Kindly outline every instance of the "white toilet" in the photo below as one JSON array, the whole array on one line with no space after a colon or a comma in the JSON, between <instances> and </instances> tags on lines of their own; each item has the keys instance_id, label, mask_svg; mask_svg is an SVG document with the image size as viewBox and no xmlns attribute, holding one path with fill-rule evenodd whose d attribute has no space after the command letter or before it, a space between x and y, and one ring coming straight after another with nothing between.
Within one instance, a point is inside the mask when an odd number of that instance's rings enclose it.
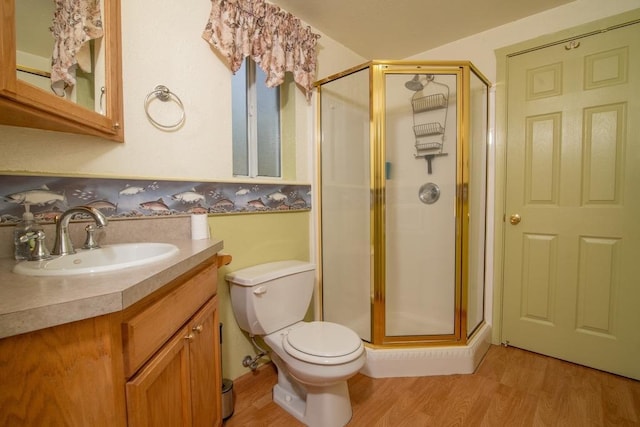
<instances>
[{"instance_id":1,"label":"white toilet","mask_svg":"<svg viewBox=\"0 0 640 427\"><path fill-rule=\"evenodd\" d=\"M347 380L358 372L365 363L365 351L361 340L355 332L344 326L328 322L302 322L309 306L313 292L315 265L306 262L291 260L258 265L227 274L226 278L230 285L231 300L235 316L240 328L254 336L262 336L265 342L272 350L270 355L278 370L278 383L273 390L274 401L301 422L311 427L338 427L348 423L352 415Z\"/></svg>"}]
</instances>

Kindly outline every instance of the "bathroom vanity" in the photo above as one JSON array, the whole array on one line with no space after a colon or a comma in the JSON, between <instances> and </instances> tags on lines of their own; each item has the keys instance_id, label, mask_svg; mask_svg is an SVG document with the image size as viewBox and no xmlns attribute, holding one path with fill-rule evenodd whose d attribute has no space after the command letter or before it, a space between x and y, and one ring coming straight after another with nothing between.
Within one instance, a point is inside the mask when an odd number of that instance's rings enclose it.
<instances>
[{"instance_id":1,"label":"bathroom vanity","mask_svg":"<svg viewBox=\"0 0 640 427\"><path fill-rule=\"evenodd\" d=\"M219 256L223 241L205 240L172 241L180 249L179 254L165 261L112 273L59 277L28 277L11 273L12 259L0 259L0 404L0 425L135 426L172 425L221 426L221 377L217 288L217 268L230 261L229 256Z\"/></svg>"}]
</instances>

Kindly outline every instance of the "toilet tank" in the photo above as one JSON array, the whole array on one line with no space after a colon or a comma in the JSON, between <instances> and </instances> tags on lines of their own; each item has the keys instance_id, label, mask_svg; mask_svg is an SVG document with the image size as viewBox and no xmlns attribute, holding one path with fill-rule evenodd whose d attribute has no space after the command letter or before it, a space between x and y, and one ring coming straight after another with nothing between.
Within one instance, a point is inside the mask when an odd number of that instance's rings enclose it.
<instances>
[{"instance_id":1,"label":"toilet tank","mask_svg":"<svg viewBox=\"0 0 640 427\"><path fill-rule=\"evenodd\" d=\"M230 285L230 292L233 311L240 328L254 335L266 335L303 320L309 306L313 292L315 271L315 265L307 262L291 260L257 265L230 273L225 276Z\"/></svg>"}]
</instances>

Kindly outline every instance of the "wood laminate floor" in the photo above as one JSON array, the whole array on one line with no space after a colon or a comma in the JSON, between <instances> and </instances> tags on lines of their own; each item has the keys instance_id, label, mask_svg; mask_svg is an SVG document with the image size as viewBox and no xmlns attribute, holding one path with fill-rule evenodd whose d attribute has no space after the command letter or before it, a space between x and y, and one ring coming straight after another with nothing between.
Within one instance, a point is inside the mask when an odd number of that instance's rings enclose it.
<instances>
[{"instance_id":1,"label":"wood laminate floor","mask_svg":"<svg viewBox=\"0 0 640 427\"><path fill-rule=\"evenodd\" d=\"M640 426L640 382L511 347L492 346L474 374L466 375L373 379L359 373L348 381L353 411L350 427L397 426L557 426L568 427L599 426ZM234 381L236 400L234 415L224 422L224 427L267 426L303 426L271 400L271 390L277 379L275 368L269 364Z\"/></svg>"}]
</instances>

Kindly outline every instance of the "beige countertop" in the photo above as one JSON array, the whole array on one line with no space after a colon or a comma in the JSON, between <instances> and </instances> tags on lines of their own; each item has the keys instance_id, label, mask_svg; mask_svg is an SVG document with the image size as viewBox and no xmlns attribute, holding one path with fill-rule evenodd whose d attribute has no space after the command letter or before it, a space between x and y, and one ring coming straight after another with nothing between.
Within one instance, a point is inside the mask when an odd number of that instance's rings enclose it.
<instances>
[{"instance_id":1,"label":"beige countertop","mask_svg":"<svg viewBox=\"0 0 640 427\"><path fill-rule=\"evenodd\" d=\"M93 317L123 310L222 250L223 242L217 239L192 240L183 234L177 238L163 238L162 241L175 244L179 249L178 253L170 258L144 266L127 268L117 272L96 273L83 275L59 277L38 277L21 275L11 272L16 262L10 257L0 257L0 338L38 330L48 327Z\"/></svg>"}]
</instances>

